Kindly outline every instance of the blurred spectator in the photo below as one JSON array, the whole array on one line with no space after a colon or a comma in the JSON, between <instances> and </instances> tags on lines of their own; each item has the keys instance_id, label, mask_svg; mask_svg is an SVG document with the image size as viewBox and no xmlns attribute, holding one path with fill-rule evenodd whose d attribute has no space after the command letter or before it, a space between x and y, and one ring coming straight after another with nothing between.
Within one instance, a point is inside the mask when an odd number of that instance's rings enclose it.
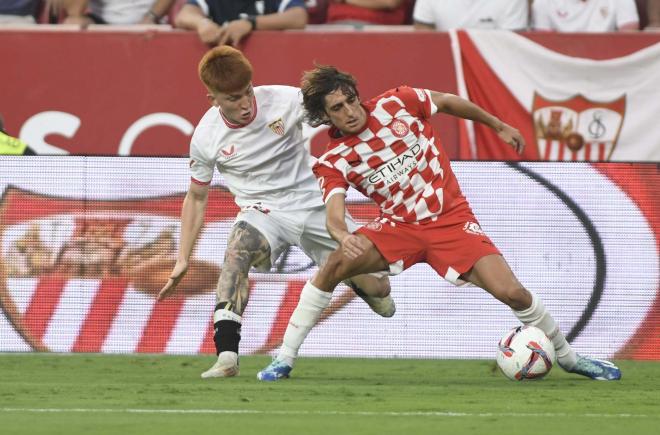
<instances>
[{"instance_id":1,"label":"blurred spectator","mask_svg":"<svg viewBox=\"0 0 660 435\"><path fill-rule=\"evenodd\" d=\"M0 155L34 155L35 153L26 143L17 138L11 136L5 132L4 127L4 120L0 114Z\"/></svg>"},{"instance_id":2,"label":"blurred spectator","mask_svg":"<svg viewBox=\"0 0 660 435\"><path fill-rule=\"evenodd\" d=\"M307 14L304 0L273 0L251 1L221 0L188 0L177 15L175 21L175 27L196 31L203 42L210 45L222 45L226 44L237 45L240 41L254 30L271 30L300 29L304 28L307 22Z\"/></svg>"},{"instance_id":3,"label":"blurred spectator","mask_svg":"<svg viewBox=\"0 0 660 435\"><path fill-rule=\"evenodd\" d=\"M660 0L647 0L647 7L648 25L646 29L654 31L660 31Z\"/></svg>"},{"instance_id":4,"label":"blurred spectator","mask_svg":"<svg viewBox=\"0 0 660 435\"><path fill-rule=\"evenodd\" d=\"M63 0L66 16L64 24L78 24L84 26L91 24L129 25L134 24L159 24L162 18L167 15L175 0Z\"/></svg>"},{"instance_id":5,"label":"blurred spectator","mask_svg":"<svg viewBox=\"0 0 660 435\"><path fill-rule=\"evenodd\" d=\"M326 23L331 24L367 24L390 25L403 25L406 21L406 13L408 0L331 0L328 6Z\"/></svg>"},{"instance_id":6,"label":"blurred spectator","mask_svg":"<svg viewBox=\"0 0 660 435\"><path fill-rule=\"evenodd\" d=\"M36 24L35 18L39 4L39 0L0 0L0 24Z\"/></svg>"},{"instance_id":7,"label":"blurred spectator","mask_svg":"<svg viewBox=\"0 0 660 435\"><path fill-rule=\"evenodd\" d=\"M533 30L567 32L596 32L633 31L639 29L639 18L636 6L635 0L534 0L532 7Z\"/></svg>"},{"instance_id":8,"label":"blurred spectator","mask_svg":"<svg viewBox=\"0 0 660 435\"><path fill-rule=\"evenodd\" d=\"M308 15L308 24L325 24L327 15L328 4L331 0L305 0L305 4Z\"/></svg>"},{"instance_id":9,"label":"blurred spectator","mask_svg":"<svg viewBox=\"0 0 660 435\"><path fill-rule=\"evenodd\" d=\"M413 17L415 28L419 30L432 30L445 31L455 28L524 30L528 28L528 0L417 0L414 8Z\"/></svg>"}]
</instances>

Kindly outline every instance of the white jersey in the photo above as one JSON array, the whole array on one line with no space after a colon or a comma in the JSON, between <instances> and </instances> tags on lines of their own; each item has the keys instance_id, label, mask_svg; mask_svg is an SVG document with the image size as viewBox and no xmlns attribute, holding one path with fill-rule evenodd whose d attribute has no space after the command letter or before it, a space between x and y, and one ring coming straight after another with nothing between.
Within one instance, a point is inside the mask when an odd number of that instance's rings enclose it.
<instances>
[{"instance_id":1,"label":"white jersey","mask_svg":"<svg viewBox=\"0 0 660 435\"><path fill-rule=\"evenodd\" d=\"M528 28L528 0L416 0L413 16L415 22L434 26L439 31L446 31L450 29L497 29L522 30Z\"/></svg>"},{"instance_id":2,"label":"white jersey","mask_svg":"<svg viewBox=\"0 0 660 435\"><path fill-rule=\"evenodd\" d=\"M89 3L90 12L102 19L109 24L121 25L124 24L138 24L154 4L156 0L91 0Z\"/></svg>"},{"instance_id":3,"label":"white jersey","mask_svg":"<svg viewBox=\"0 0 660 435\"><path fill-rule=\"evenodd\" d=\"M532 15L533 27L537 30L553 30L561 32L609 32L617 30L627 24L634 24L639 22L639 18L634 0L535 0L532 7Z\"/></svg>"},{"instance_id":4,"label":"white jersey","mask_svg":"<svg viewBox=\"0 0 660 435\"><path fill-rule=\"evenodd\" d=\"M254 88L255 108L253 119L244 126L234 125L225 119L217 107L210 108L202 118L193 135L190 148L190 166L192 181L201 184L209 184L212 179L214 167L223 175L237 205L244 210L250 208L285 211L307 209L323 205L320 189L311 168L314 160L305 147L303 136L303 120L302 95L298 88L283 86L260 86Z\"/></svg>"}]
</instances>

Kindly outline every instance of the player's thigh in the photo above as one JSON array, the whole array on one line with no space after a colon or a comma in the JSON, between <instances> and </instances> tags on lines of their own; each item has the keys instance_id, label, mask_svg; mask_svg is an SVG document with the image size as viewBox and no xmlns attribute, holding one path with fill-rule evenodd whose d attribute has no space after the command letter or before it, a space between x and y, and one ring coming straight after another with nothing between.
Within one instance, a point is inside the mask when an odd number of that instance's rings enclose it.
<instances>
[{"instance_id":1,"label":"player's thigh","mask_svg":"<svg viewBox=\"0 0 660 435\"><path fill-rule=\"evenodd\" d=\"M337 249L339 245L330 235L327 230L326 223L326 212L325 207L319 207L315 209L307 212L303 226L303 230L298 239L297 244L301 250L319 266L324 264L329 255ZM354 231L350 226L348 231ZM358 226L353 223L356 228Z\"/></svg>"},{"instance_id":2,"label":"player's thigh","mask_svg":"<svg viewBox=\"0 0 660 435\"><path fill-rule=\"evenodd\" d=\"M484 289L500 300L506 302L511 299L517 299L517 292L524 292L524 288L515 275L502 255L498 254L491 254L480 258L468 272L462 274L464 279Z\"/></svg>"},{"instance_id":3,"label":"player's thigh","mask_svg":"<svg viewBox=\"0 0 660 435\"><path fill-rule=\"evenodd\" d=\"M273 263L288 246L287 239L289 238L288 231L278 221L268 214L255 210L241 211L237 217L229 239L225 259L230 255L248 255L251 259L250 264L259 270L268 271Z\"/></svg>"},{"instance_id":4,"label":"player's thigh","mask_svg":"<svg viewBox=\"0 0 660 435\"><path fill-rule=\"evenodd\" d=\"M362 234L357 235L363 240L366 247L365 252L357 258L353 259L346 257L340 248L333 252L319 270L314 280L324 285L333 287L342 281L355 276L388 270L389 264L370 240Z\"/></svg>"}]
</instances>

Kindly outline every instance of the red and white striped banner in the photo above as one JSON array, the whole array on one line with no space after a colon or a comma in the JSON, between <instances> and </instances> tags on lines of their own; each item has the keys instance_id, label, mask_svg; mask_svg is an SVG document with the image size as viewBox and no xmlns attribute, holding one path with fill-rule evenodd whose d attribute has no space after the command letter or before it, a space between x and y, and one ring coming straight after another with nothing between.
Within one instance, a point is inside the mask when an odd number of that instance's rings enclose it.
<instances>
[{"instance_id":1,"label":"red and white striped banner","mask_svg":"<svg viewBox=\"0 0 660 435\"><path fill-rule=\"evenodd\" d=\"M595 60L568 56L548 49L519 34L505 31L457 31L452 34L459 93L520 130L529 145L521 157L499 140L494 132L485 126L470 122L462 122L460 154L463 159L497 160L594 161L660 161L660 128L655 118L660 111L660 87L657 82L660 72L660 43L615 59Z\"/></svg>"}]
</instances>

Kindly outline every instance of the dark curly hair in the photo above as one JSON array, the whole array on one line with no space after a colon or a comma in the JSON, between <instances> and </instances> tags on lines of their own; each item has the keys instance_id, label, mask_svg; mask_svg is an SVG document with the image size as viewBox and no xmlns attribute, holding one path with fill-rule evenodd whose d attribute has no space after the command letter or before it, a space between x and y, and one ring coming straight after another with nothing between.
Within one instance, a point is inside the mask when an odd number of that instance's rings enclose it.
<instances>
[{"instance_id":1,"label":"dark curly hair","mask_svg":"<svg viewBox=\"0 0 660 435\"><path fill-rule=\"evenodd\" d=\"M352 96L359 97L356 79L350 74L343 72L332 66L316 64L314 70L304 71L301 81L301 87L306 121L314 127L328 123L325 107L325 96L339 89L347 96Z\"/></svg>"}]
</instances>

